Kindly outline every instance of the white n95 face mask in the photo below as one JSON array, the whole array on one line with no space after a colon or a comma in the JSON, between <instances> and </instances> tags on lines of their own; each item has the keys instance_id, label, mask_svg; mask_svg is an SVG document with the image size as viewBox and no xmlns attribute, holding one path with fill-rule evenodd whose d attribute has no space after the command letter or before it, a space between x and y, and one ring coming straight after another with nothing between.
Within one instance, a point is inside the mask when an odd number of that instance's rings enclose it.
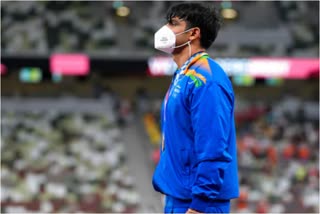
<instances>
[{"instance_id":1,"label":"white n95 face mask","mask_svg":"<svg viewBox=\"0 0 320 214\"><path fill-rule=\"evenodd\" d=\"M181 47L187 44L188 44L190 48L190 41L178 46L174 46L176 45L176 36L177 36L186 32L190 31L192 29L189 29L180 33L176 34L167 26L165 25L157 31L154 36L154 43L155 49L171 54L175 48Z\"/></svg>"}]
</instances>

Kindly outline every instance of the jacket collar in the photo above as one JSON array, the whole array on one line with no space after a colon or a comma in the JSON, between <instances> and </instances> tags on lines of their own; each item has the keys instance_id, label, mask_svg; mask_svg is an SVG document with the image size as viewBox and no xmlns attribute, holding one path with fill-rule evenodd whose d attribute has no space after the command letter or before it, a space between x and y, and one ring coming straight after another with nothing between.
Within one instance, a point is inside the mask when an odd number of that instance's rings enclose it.
<instances>
[{"instance_id":1,"label":"jacket collar","mask_svg":"<svg viewBox=\"0 0 320 214\"><path fill-rule=\"evenodd\" d=\"M183 74L187 71L189 67L199 60L200 58L204 56L208 56L209 55L205 52L203 51L199 51L201 52L198 52L192 55L181 67L182 68L177 69L176 72L176 73L180 74L184 73Z\"/></svg>"}]
</instances>

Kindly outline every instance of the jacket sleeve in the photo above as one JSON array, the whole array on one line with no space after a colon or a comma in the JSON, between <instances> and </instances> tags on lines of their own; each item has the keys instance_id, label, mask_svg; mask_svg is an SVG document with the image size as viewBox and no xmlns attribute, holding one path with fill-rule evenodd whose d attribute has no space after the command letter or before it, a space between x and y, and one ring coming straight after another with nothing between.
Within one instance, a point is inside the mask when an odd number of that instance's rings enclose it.
<instances>
[{"instance_id":1,"label":"jacket sleeve","mask_svg":"<svg viewBox=\"0 0 320 214\"><path fill-rule=\"evenodd\" d=\"M216 198L224 181L224 172L228 166L232 159L232 157L228 152L228 137L231 129L234 100L233 93L227 92L226 89L214 82L209 82L197 88L193 88L189 98L191 114L192 125L195 137L194 150L196 156L197 166L196 179L192 189L192 201L190 208L204 213L208 205L209 200Z\"/></svg>"}]
</instances>

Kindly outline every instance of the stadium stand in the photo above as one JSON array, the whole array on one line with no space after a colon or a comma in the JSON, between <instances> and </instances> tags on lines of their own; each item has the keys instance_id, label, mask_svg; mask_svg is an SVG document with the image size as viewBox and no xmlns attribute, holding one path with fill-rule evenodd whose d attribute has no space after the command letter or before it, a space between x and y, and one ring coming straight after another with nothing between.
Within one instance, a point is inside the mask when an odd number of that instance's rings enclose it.
<instances>
[{"instance_id":1,"label":"stadium stand","mask_svg":"<svg viewBox=\"0 0 320 214\"><path fill-rule=\"evenodd\" d=\"M154 53L153 44L153 34L165 22L164 15L166 9L175 2L152 1L148 2L130 2L114 1L129 7L131 14L127 17L118 17L115 13L115 2L65 1L61 2L49 1L10 2L5 0L1 5L1 11L3 39L0 41L3 54L16 54L20 55L24 53L41 54L47 54L55 52L81 51L95 55L111 53L115 56L134 53L145 56ZM318 24L318 2L305 1L277 2L270 2L259 1L255 2L232 2L232 7L238 11L239 15L232 21L226 20L223 26L215 44L210 50L215 55L224 56L245 57L251 55L286 56L317 56L319 39ZM218 1L213 4L219 9L222 7Z\"/></svg>"},{"instance_id":2,"label":"stadium stand","mask_svg":"<svg viewBox=\"0 0 320 214\"><path fill-rule=\"evenodd\" d=\"M151 179L154 167L159 159L159 143L161 139L160 122L160 111L162 100L171 80L170 76L149 77L147 73L147 59L160 53L153 48L153 33L165 23L164 15L168 7L176 2L168 1L1 1L1 213L52 213L102 213L162 212L163 200L152 188ZM236 98L237 139L241 190L240 197L232 202L232 213L319 213L319 69L305 79L271 79L275 83L268 85L266 80L251 79L254 84L238 85L232 75ZM214 1L214 5L222 12L226 7L237 11L237 16L232 19L225 19L216 41L208 51L213 58L231 58L245 60L255 57L293 58L319 58L319 1ZM52 53L83 53L90 57L91 68L88 76L53 76L50 72L48 60ZM38 82L21 82L21 70L26 67L41 67L42 79ZM130 9L130 16L118 16L117 11L122 5ZM236 69L239 64L235 63L229 69Z\"/></svg>"},{"instance_id":3,"label":"stadium stand","mask_svg":"<svg viewBox=\"0 0 320 214\"><path fill-rule=\"evenodd\" d=\"M135 212L140 199L133 182L133 179L128 170L125 148L121 136L121 130L116 122L115 114L109 106L111 100L107 101L107 107L95 104L87 100L83 102L82 107L74 108L81 102L76 100L41 100L37 99L25 101L23 107L16 101L1 99L5 104L2 109L1 126L2 136L1 151L2 155L1 162L1 212L17 212Z\"/></svg>"}]
</instances>

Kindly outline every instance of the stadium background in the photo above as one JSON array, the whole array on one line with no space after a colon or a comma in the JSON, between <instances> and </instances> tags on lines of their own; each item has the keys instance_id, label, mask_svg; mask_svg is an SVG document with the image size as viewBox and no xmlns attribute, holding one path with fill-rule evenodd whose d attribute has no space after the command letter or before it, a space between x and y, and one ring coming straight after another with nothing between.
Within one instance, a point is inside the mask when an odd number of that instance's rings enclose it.
<instances>
[{"instance_id":1,"label":"stadium background","mask_svg":"<svg viewBox=\"0 0 320 214\"><path fill-rule=\"evenodd\" d=\"M165 1L144 2L124 1L93 2L81 1L25 1L21 2L1 1L1 212L162 212L162 197L152 189L151 178L154 167L159 157L158 145L160 140L159 111L162 99L169 85L174 65L167 56L153 49L153 33L165 23L164 14L168 7L175 2ZM283 213L319 213L319 1L287 1L267 2L214 1L209 3L216 7L224 18L224 23L216 41L207 52L223 65L232 80L236 96L237 137L241 193L239 199L232 201L232 212Z\"/></svg>"}]
</instances>

